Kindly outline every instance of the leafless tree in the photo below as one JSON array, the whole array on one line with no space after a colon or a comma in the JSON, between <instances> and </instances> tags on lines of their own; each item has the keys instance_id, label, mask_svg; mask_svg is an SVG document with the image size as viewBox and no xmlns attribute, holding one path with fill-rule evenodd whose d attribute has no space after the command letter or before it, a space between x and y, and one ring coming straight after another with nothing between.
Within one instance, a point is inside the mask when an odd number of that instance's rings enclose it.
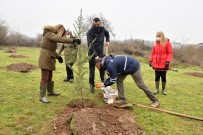
<instances>
[{"instance_id":1,"label":"leafless tree","mask_svg":"<svg viewBox=\"0 0 203 135\"><path fill-rule=\"evenodd\" d=\"M1 45L5 44L5 39L8 33L8 26L7 26L5 21L0 19L0 43Z\"/></svg>"}]
</instances>

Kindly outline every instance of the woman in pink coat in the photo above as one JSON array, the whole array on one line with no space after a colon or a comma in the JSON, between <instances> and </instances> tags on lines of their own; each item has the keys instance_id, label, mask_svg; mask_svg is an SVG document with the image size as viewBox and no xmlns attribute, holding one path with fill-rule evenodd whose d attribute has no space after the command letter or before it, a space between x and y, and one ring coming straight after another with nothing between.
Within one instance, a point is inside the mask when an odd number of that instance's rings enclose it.
<instances>
[{"instance_id":1,"label":"woman in pink coat","mask_svg":"<svg viewBox=\"0 0 203 135\"><path fill-rule=\"evenodd\" d=\"M155 78L156 90L154 94L158 94L159 92L159 86L160 76L162 80L162 94L165 95L166 95L166 75L167 71L170 67L170 63L172 58L173 53L172 51L172 47L170 41L165 37L163 32L157 32L156 35L156 41L152 49L151 55L149 60L149 64L155 71Z\"/></svg>"}]
</instances>

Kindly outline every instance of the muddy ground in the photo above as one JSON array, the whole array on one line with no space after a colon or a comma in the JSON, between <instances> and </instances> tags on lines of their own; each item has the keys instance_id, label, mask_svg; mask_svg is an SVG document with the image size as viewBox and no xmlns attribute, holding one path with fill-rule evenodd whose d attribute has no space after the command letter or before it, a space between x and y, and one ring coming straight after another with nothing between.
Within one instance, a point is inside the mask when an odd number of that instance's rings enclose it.
<instances>
[{"instance_id":1,"label":"muddy ground","mask_svg":"<svg viewBox=\"0 0 203 135\"><path fill-rule=\"evenodd\" d=\"M8 48L10 49L6 49L5 53L16 53L16 49L14 48Z\"/></svg>"},{"instance_id":2,"label":"muddy ground","mask_svg":"<svg viewBox=\"0 0 203 135\"><path fill-rule=\"evenodd\" d=\"M68 135L78 134L79 135L143 135L145 134L140 127L136 125L135 121L136 117L135 117L127 110L120 108L116 105L107 105L104 107L96 107L91 101L87 100L84 102L86 103L85 108L82 108L80 104L81 103L80 101L76 101L69 103L67 107L65 109L53 122L53 129L55 134ZM79 107L75 106L79 104Z\"/></svg>"},{"instance_id":3,"label":"muddy ground","mask_svg":"<svg viewBox=\"0 0 203 135\"><path fill-rule=\"evenodd\" d=\"M21 55L17 54L13 54L8 57L15 58L26 58L28 57Z\"/></svg>"},{"instance_id":4,"label":"muddy ground","mask_svg":"<svg viewBox=\"0 0 203 135\"><path fill-rule=\"evenodd\" d=\"M184 74L192 76L197 77L203 78L203 73L197 72L188 72L184 73Z\"/></svg>"},{"instance_id":5,"label":"muddy ground","mask_svg":"<svg viewBox=\"0 0 203 135\"><path fill-rule=\"evenodd\" d=\"M10 71L20 72L25 73L30 72L32 70L37 68L37 66L35 65L30 64L26 63L15 63L17 64L12 64L7 66L7 69Z\"/></svg>"}]
</instances>

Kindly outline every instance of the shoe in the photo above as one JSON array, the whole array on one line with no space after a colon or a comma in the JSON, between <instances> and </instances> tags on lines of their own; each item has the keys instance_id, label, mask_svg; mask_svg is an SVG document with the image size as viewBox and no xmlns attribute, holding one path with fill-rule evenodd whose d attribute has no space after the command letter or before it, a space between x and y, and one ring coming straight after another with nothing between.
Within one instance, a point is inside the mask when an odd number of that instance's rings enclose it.
<instances>
[{"instance_id":1,"label":"shoe","mask_svg":"<svg viewBox=\"0 0 203 135\"><path fill-rule=\"evenodd\" d=\"M150 106L154 108L156 108L160 105L158 101L153 101L151 105Z\"/></svg>"},{"instance_id":2,"label":"shoe","mask_svg":"<svg viewBox=\"0 0 203 135\"><path fill-rule=\"evenodd\" d=\"M65 79L62 81L66 82L69 82L69 79Z\"/></svg>"},{"instance_id":3,"label":"shoe","mask_svg":"<svg viewBox=\"0 0 203 135\"><path fill-rule=\"evenodd\" d=\"M159 90L157 90L153 93L156 94L160 93L159 92Z\"/></svg>"},{"instance_id":4,"label":"shoe","mask_svg":"<svg viewBox=\"0 0 203 135\"><path fill-rule=\"evenodd\" d=\"M162 93L163 95L167 95L166 90L166 82L162 82Z\"/></svg>"},{"instance_id":5,"label":"shoe","mask_svg":"<svg viewBox=\"0 0 203 135\"><path fill-rule=\"evenodd\" d=\"M45 97L41 97L40 100L41 102L46 103L50 103L50 101Z\"/></svg>"},{"instance_id":6,"label":"shoe","mask_svg":"<svg viewBox=\"0 0 203 135\"><path fill-rule=\"evenodd\" d=\"M52 81L53 82L48 82L47 84L47 88L48 94L46 95L51 96L57 96L61 95L53 90L54 86L54 82Z\"/></svg>"},{"instance_id":7,"label":"shoe","mask_svg":"<svg viewBox=\"0 0 203 135\"><path fill-rule=\"evenodd\" d=\"M156 92L155 90L154 94L158 94L159 92L159 81L155 81L156 88Z\"/></svg>"},{"instance_id":8,"label":"shoe","mask_svg":"<svg viewBox=\"0 0 203 135\"><path fill-rule=\"evenodd\" d=\"M69 82L72 83L74 82L74 79L70 79Z\"/></svg>"},{"instance_id":9,"label":"shoe","mask_svg":"<svg viewBox=\"0 0 203 135\"><path fill-rule=\"evenodd\" d=\"M122 99L117 99L119 100L115 100L114 103L119 104L126 104L127 103L126 100Z\"/></svg>"},{"instance_id":10,"label":"shoe","mask_svg":"<svg viewBox=\"0 0 203 135\"><path fill-rule=\"evenodd\" d=\"M94 93L95 92L94 87L93 85L90 85L90 93Z\"/></svg>"},{"instance_id":11,"label":"shoe","mask_svg":"<svg viewBox=\"0 0 203 135\"><path fill-rule=\"evenodd\" d=\"M39 101L43 102L44 103L50 103L50 101L45 97L47 88L47 84L43 85L40 85L40 97Z\"/></svg>"}]
</instances>

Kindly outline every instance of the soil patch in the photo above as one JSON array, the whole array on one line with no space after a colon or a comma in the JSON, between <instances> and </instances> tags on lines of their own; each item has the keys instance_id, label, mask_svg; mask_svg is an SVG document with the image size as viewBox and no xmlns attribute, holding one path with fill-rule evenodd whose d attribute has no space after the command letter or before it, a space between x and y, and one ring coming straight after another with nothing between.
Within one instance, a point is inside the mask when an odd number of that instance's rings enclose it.
<instances>
[{"instance_id":1,"label":"soil patch","mask_svg":"<svg viewBox=\"0 0 203 135\"><path fill-rule=\"evenodd\" d=\"M31 64L23 63L15 63L17 64L12 64L7 66L7 69L11 71L19 72L26 73L31 71L32 70L37 68L37 66Z\"/></svg>"},{"instance_id":2,"label":"soil patch","mask_svg":"<svg viewBox=\"0 0 203 135\"><path fill-rule=\"evenodd\" d=\"M203 73L197 72L188 72L184 73L184 74L192 76L197 77L203 78Z\"/></svg>"},{"instance_id":3,"label":"soil patch","mask_svg":"<svg viewBox=\"0 0 203 135\"><path fill-rule=\"evenodd\" d=\"M10 49L6 49L5 53L16 53L16 49L14 48L8 48Z\"/></svg>"},{"instance_id":4,"label":"soil patch","mask_svg":"<svg viewBox=\"0 0 203 135\"><path fill-rule=\"evenodd\" d=\"M145 134L140 127L136 125L135 121L135 117L127 110L115 107L113 105L104 107L100 107L88 108L72 108L68 105L65 109L63 113L58 116L53 122L53 129L55 134L70 135L76 134L81 135L127 135L125 134L132 135L143 135ZM70 122L70 118L72 119ZM69 121L69 125L68 123L67 121Z\"/></svg>"},{"instance_id":5,"label":"soil patch","mask_svg":"<svg viewBox=\"0 0 203 135\"><path fill-rule=\"evenodd\" d=\"M17 54L13 54L8 57L15 58L26 58L26 56L21 55Z\"/></svg>"},{"instance_id":6,"label":"soil patch","mask_svg":"<svg viewBox=\"0 0 203 135\"><path fill-rule=\"evenodd\" d=\"M89 99L84 99L83 102L85 104L82 104L82 100L74 100L70 101L68 105L67 106L71 108L85 108L83 107L88 108L94 108L95 106L95 105L94 101L88 100Z\"/></svg>"}]
</instances>

